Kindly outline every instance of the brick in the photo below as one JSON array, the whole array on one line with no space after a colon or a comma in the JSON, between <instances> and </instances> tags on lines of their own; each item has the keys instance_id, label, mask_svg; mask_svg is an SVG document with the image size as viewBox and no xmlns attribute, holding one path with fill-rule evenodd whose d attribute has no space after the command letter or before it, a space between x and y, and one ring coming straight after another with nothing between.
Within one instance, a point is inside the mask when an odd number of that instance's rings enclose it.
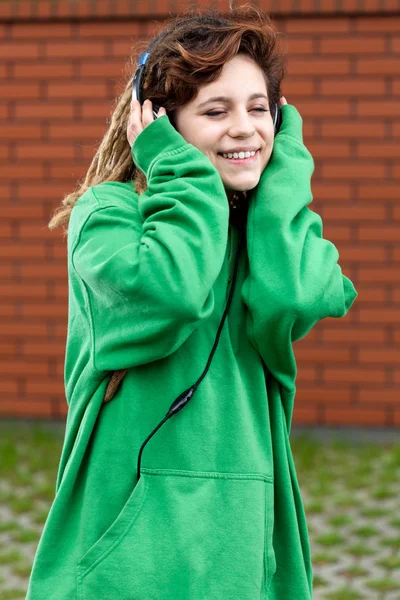
<instances>
[{"instance_id":1,"label":"brick","mask_svg":"<svg viewBox=\"0 0 400 600\"><path fill-rule=\"evenodd\" d=\"M314 44L312 39L302 38L290 38L285 40L285 47L286 53L290 56L294 55L297 56L300 54L314 54Z\"/></svg>"},{"instance_id":2,"label":"brick","mask_svg":"<svg viewBox=\"0 0 400 600\"><path fill-rule=\"evenodd\" d=\"M365 242L370 241L395 242L399 240L399 230L398 226L390 225L385 225L379 224L375 227L364 225L360 225L359 230L359 240Z\"/></svg>"},{"instance_id":3,"label":"brick","mask_svg":"<svg viewBox=\"0 0 400 600\"><path fill-rule=\"evenodd\" d=\"M400 248L393 248L392 252L393 260L396 262L400 262Z\"/></svg>"},{"instance_id":4,"label":"brick","mask_svg":"<svg viewBox=\"0 0 400 600\"><path fill-rule=\"evenodd\" d=\"M35 103L29 102L17 101L14 103L15 111L15 116L17 120L26 119L41 119L43 118L49 120L54 118L60 121L68 120L72 118L74 114L74 108L72 104L73 103L53 102L46 101L45 105L41 102Z\"/></svg>"},{"instance_id":5,"label":"brick","mask_svg":"<svg viewBox=\"0 0 400 600\"><path fill-rule=\"evenodd\" d=\"M389 324L400 323L400 308L393 308L389 306L380 307L379 310L367 308L359 308L359 317L360 323L377 324Z\"/></svg>"},{"instance_id":6,"label":"brick","mask_svg":"<svg viewBox=\"0 0 400 600\"><path fill-rule=\"evenodd\" d=\"M289 61L289 71L291 76L308 75L317 75L321 76L350 74L350 61L346 59L325 59L313 58L313 60L298 59L292 56Z\"/></svg>"},{"instance_id":7,"label":"brick","mask_svg":"<svg viewBox=\"0 0 400 600\"><path fill-rule=\"evenodd\" d=\"M368 143L363 142L358 145L357 151L357 155L361 158L390 158L388 159L396 158L400 158L400 145L393 142L385 144L381 143L379 145Z\"/></svg>"},{"instance_id":8,"label":"brick","mask_svg":"<svg viewBox=\"0 0 400 600\"><path fill-rule=\"evenodd\" d=\"M376 389L372 389L369 387L367 388L360 388L359 393L359 399L360 403L373 404L381 403L390 404L400 404L400 387L388 389L380 387Z\"/></svg>"},{"instance_id":9,"label":"brick","mask_svg":"<svg viewBox=\"0 0 400 600\"><path fill-rule=\"evenodd\" d=\"M2 322L0 324L2 339L6 339L8 336L13 339L17 337L26 338L30 337L39 338L48 337L47 329L44 323L42 324L38 324L15 322Z\"/></svg>"},{"instance_id":10,"label":"brick","mask_svg":"<svg viewBox=\"0 0 400 600\"><path fill-rule=\"evenodd\" d=\"M54 261L50 262L47 260L43 261L37 259L34 264L29 265L27 264L21 264L20 271L21 281L26 282L32 280L37 281L39 277L45 281L65 281L68 275L67 268L67 264L63 261Z\"/></svg>"},{"instance_id":11,"label":"brick","mask_svg":"<svg viewBox=\"0 0 400 600\"><path fill-rule=\"evenodd\" d=\"M400 93L400 79L397 79L393 78L392 83L392 90L395 95L399 95ZM393 134L395 138L398 134L398 131L400 127L400 125L398 124L396 124L393 133Z\"/></svg>"},{"instance_id":12,"label":"brick","mask_svg":"<svg viewBox=\"0 0 400 600\"><path fill-rule=\"evenodd\" d=\"M10 32L11 38L16 40L27 39L36 39L40 40L54 37L55 39L68 38L72 36L72 23L57 23L53 22L50 27L46 24L34 22L26 23L21 22L19 23L13 23Z\"/></svg>"},{"instance_id":13,"label":"brick","mask_svg":"<svg viewBox=\"0 0 400 600\"><path fill-rule=\"evenodd\" d=\"M317 406L310 405L308 406L303 406L296 404L293 411L293 424L300 425L300 424L304 425L315 424L318 422L318 411Z\"/></svg>"},{"instance_id":14,"label":"brick","mask_svg":"<svg viewBox=\"0 0 400 600\"><path fill-rule=\"evenodd\" d=\"M6 120L8 117L8 108L6 104L2 104L4 105L0 105L0 120ZM5 67L0 65L0 77L5 78L6 74Z\"/></svg>"},{"instance_id":15,"label":"brick","mask_svg":"<svg viewBox=\"0 0 400 600\"><path fill-rule=\"evenodd\" d=\"M65 348L64 344L52 341L48 343L33 343L31 342L23 343L23 352L25 356L33 356L37 357L42 356L44 357L49 356L62 356L65 352Z\"/></svg>"},{"instance_id":16,"label":"brick","mask_svg":"<svg viewBox=\"0 0 400 600\"><path fill-rule=\"evenodd\" d=\"M71 122L73 123L62 125L50 125L49 130L49 141L54 147L54 139L58 140L63 139L86 139L91 141L95 138L98 139L104 136L107 127L103 123L93 124L82 123L82 124ZM66 158L70 158L67 155Z\"/></svg>"},{"instance_id":17,"label":"brick","mask_svg":"<svg viewBox=\"0 0 400 600\"><path fill-rule=\"evenodd\" d=\"M5 219L35 218L37 219L45 217L44 208L43 206L36 204L36 205L20 203L15 205L7 204L3 204L2 206L0 218ZM8 174L8 168L7 170L7 176Z\"/></svg>"},{"instance_id":18,"label":"brick","mask_svg":"<svg viewBox=\"0 0 400 600\"><path fill-rule=\"evenodd\" d=\"M117 58L113 60L109 59L100 62L96 61L95 62L85 61L80 62L79 68L79 72L81 77L86 78L97 77L102 79L106 78L116 77L120 77L121 73L121 58Z\"/></svg>"},{"instance_id":19,"label":"brick","mask_svg":"<svg viewBox=\"0 0 400 600\"><path fill-rule=\"evenodd\" d=\"M0 43L0 59L12 60L29 58L30 59L39 59L39 45L34 42L26 42L6 40Z\"/></svg>"},{"instance_id":20,"label":"brick","mask_svg":"<svg viewBox=\"0 0 400 600\"><path fill-rule=\"evenodd\" d=\"M30 144L20 143L16 144L16 149L15 151L17 160L29 159L32 161L39 161L45 159L54 159L55 155L59 159L70 159L74 158L76 151L74 147L63 144L56 144L50 140L47 142ZM78 137L78 127L71 127L71 138Z\"/></svg>"},{"instance_id":21,"label":"brick","mask_svg":"<svg viewBox=\"0 0 400 600\"><path fill-rule=\"evenodd\" d=\"M359 263L364 262L385 262L386 252L384 247L372 247L366 244L344 244L342 243L339 250L340 262L347 261L355 262ZM377 291L375 286L374 288L368 290L370 296ZM383 292L383 290L378 290L378 292Z\"/></svg>"},{"instance_id":22,"label":"brick","mask_svg":"<svg viewBox=\"0 0 400 600\"><path fill-rule=\"evenodd\" d=\"M357 292L358 290L357 304L364 303L382 303L386 301L386 286L377 286L376 283L370 284L364 284L357 282ZM341 263L343 262L341 259Z\"/></svg>"},{"instance_id":23,"label":"brick","mask_svg":"<svg viewBox=\"0 0 400 600\"><path fill-rule=\"evenodd\" d=\"M56 303L51 302L51 303L30 304L26 304L22 306L22 317L48 317L50 318L54 317L65 317L68 311L67 302L54 304Z\"/></svg>"},{"instance_id":24,"label":"brick","mask_svg":"<svg viewBox=\"0 0 400 600\"><path fill-rule=\"evenodd\" d=\"M31 182L27 183L22 182L18 185L19 195L22 198L28 198L42 201L45 200L57 201L58 198L69 192L69 188L67 186L56 181L48 181L47 179L42 182L36 183ZM35 215L30 213L22 213L18 217L21 224L25 222L24 216L34 218ZM44 213L44 206L40 206L41 212L46 222L49 216L47 212ZM76 163L69 163L72 165L76 165Z\"/></svg>"},{"instance_id":25,"label":"brick","mask_svg":"<svg viewBox=\"0 0 400 600\"><path fill-rule=\"evenodd\" d=\"M334 185L329 184L325 182L313 181L312 186L313 196L315 200L335 200L335 202L346 202L353 199L353 195L350 184L341 182Z\"/></svg>"},{"instance_id":26,"label":"brick","mask_svg":"<svg viewBox=\"0 0 400 600\"><path fill-rule=\"evenodd\" d=\"M385 94L385 83L383 79L374 78L374 79L340 78L321 81L320 89L321 95L334 96L354 96L359 97L360 95L365 96L381 96Z\"/></svg>"},{"instance_id":27,"label":"brick","mask_svg":"<svg viewBox=\"0 0 400 600\"><path fill-rule=\"evenodd\" d=\"M15 396L18 392L18 386L16 381L8 381L0 380L0 393L14 394ZM3 399L0 404L1 405L3 401Z\"/></svg>"},{"instance_id":28,"label":"brick","mask_svg":"<svg viewBox=\"0 0 400 600\"><path fill-rule=\"evenodd\" d=\"M20 241L18 242L10 242L6 245L1 243L0 250L0 256L7 256L8 259L17 258L43 258L46 256L45 247L43 244L23 244L23 246Z\"/></svg>"},{"instance_id":29,"label":"brick","mask_svg":"<svg viewBox=\"0 0 400 600\"><path fill-rule=\"evenodd\" d=\"M364 101L361 98L358 103L357 110L357 114L363 117L369 116L374 117L378 116L383 117L391 116L395 117L399 115L399 106L397 101L383 100L378 103L374 102Z\"/></svg>"},{"instance_id":30,"label":"brick","mask_svg":"<svg viewBox=\"0 0 400 600\"><path fill-rule=\"evenodd\" d=\"M341 387L336 386L332 387L324 386L303 386L297 388L296 399L294 402L298 404L304 402L310 403L325 404L329 402L340 403L351 403L351 392L349 388L341 386Z\"/></svg>"},{"instance_id":31,"label":"brick","mask_svg":"<svg viewBox=\"0 0 400 600\"><path fill-rule=\"evenodd\" d=\"M368 328L363 328L359 326L353 327L345 326L347 327L325 327L322 333L322 337L324 342L332 343L336 342L341 344L348 343L361 344L366 343L377 344L381 344L385 343L386 339L385 331L380 327L374 327L368 326ZM359 299L357 298L356 302L358 303Z\"/></svg>"},{"instance_id":32,"label":"brick","mask_svg":"<svg viewBox=\"0 0 400 600\"><path fill-rule=\"evenodd\" d=\"M384 408L368 409L370 410L361 407L353 408L334 408L326 407L325 412L325 423L331 425L339 425L344 424L349 425L370 426L382 426L386 424L386 414Z\"/></svg>"},{"instance_id":33,"label":"brick","mask_svg":"<svg viewBox=\"0 0 400 600\"><path fill-rule=\"evenodd\" d=\"M9 358L13 357L17 357L18 352L17 349L17 344L14 342L10 341L8 342L1 342L0 345L0 355L1 357L6 356Z\"/></svg>"},{"instance_id":34,"label":"brick","mask_svg":"<svg viewBox=\"0 0 400 600\"><path fill-rule=\"evenodd\" d=\"M99 59L105 57L106 57L106 45L103 40L99 41L79 41L74 38L71 42L61 41L53 41L45 42L44 51L45 57L53 60L57 58L65 58L69 59L76 58L81 59L87 57L91 57Z\"/></svg>"},{"instance_id":35,"label":"brick","mask_svg":"<svg viewBox=\"0 0 400 600\"><path fill-rule=\"evenodd\" d=\"M388 365L393 363L398 365L400 362L400 349L391 348L381 349L373 350L375 349L370 349L360 348L358 354L360 363L386 364Z\"/></svg>"},{"instance_id":36,"label":"brick","mask_svg":"<svg viewBox=\"0 0 400 600\"><path fill-rule=\"evenodd\" d=\"M316 88L315 83L311 80L307 80L303 77L300 79L296 79L292 77L292 78L285 82L285 97L287 98L305 96L310 96L316 94Z\"/></svg>"},{"instance_id":37,"label":"brick","mask_svg":"<svg viewBox=\"0 0 400 600\"><path fill-rule=\"evenodd\" d=\"M306 34L311 33L321 34L324 33L345 33L350 32L350 19L348 18L335 17L335 19L320 18L306 19L288 19L286 26L286 34L304 33Z\"/></svg>"},{"instance_id":38,"label":"brick","mask_svg":"<svg viewBox=\"0 0 400 600\"><path fill-rule=\"evenodd\" d=\"M86 122L92 119L103 119L108 118L111 113L111 108L110 103L103 100L97 101L91 101L91 99L85 99L85 103L81 106L81 118Z\"/></svg>"},{"instance_id":39,"label":"brick","mask_svg":"<svg viewBox=\"0 0 400 600\"><path fill-rule=\"evenodd\" d=\"M62 164L53 164L49 166L48 173L49 179L59 180L64 179L71 182L71 188L78 179L82 179L86 174L89 164L87 165L86 170L81 162L77 165L75 162L67 161L65 162L70 163L66 165ZM63 189L66 190L65 184ZM53 194L53 198L57 197Z\"/></svg>"},{"instance_id":40,"label":"brick","mask_svg":"<svg viewBox=\"0 0 400 600\"><path fill-rule=\"evenodd\" d=\"M317 346L309 348L303 347L296 352L296 359L299 365L301 362L305 363L310 362L314 363L323 362L321 363L343 362L348 363L351 359L350 349L346 348L332 348Z\"/></svg>"},{"instance_id":41,"label":"brick","mask_svg":"<svg viewBox=\"0 0 400 600\"><path fill-rule=\"evenodd\" d=\"M115 38L111 43L111 55L114 57L118 57L122 60L125 61L127 57L134 54L133 43L132 39L119 39Z\"/></svg>"},{"instance_id":42,"label":"brick","mask_svg":"<svg viewBox=\"0 0 400 600\"><path fill-rule=\"evenodd\" d=\"M30 100L35 99L40 99L41 92L39 82L22 82L11 80L6 80L6 82L0 85L0 96L2 100L9 99L14 101L14 99L23 98L25 101L28 97Z\"/></svg>"},{"instance_id":43,"label":"brick","mask_svg":"<svg viewBox=\"0 0 400 600\"><path fill-rule=\"evenodd\" d=\"M29 400L21 400L17 393L14 398L10 397L0 403L0 415L4 417L13 416L18 416L22 418L37 417L52 417L52 409L51 402L43 402L41 399L40 394L36 397L35 401Z\"/></svg>"},{"instance_id":44,"label":"brick","mask_svg":"<svg viewBox=\"0 0 400 600\"><path fill-rule=\"evenodd\" d=\"M130 20L126 22L122 22L114 21L111 28L109 23L105 23L97 21L87 22L84 21L78 22L78 34L79 38L100 38L101 40L109 38L112 39L123 37L131 38L135 36L145 35L142 27L140 21Z\"/></svg>"},{"instance_id":45,"label":"brick","mask_svg":"<svg viewBox=\"0 0 400 600\"><path fill-rule=\"evenodd\" d=\"M14 270L12 265L8 264L1 264L0 262L0 277L4 280L8 279L13 277Z\"/></svg>"},{"instance_id":46,"label":"brick","mask_svg":"<svg viewBox=\"0 0 400 600\"><path fill-rule=\"evenodd\" d=\"M352 221L360 222L361 221L384 221L386 217L386 211L384 206L374 204L368 205L365 203L362 205L350 205L347 207L343 207L343 205L324 203L324 219L328 219L332 221L338 220L347 222Z\"/></svg>"},{"instance_id":47,"label":"brick","mask_svg":"<svg viewBox=\"0 0 400 600\"><path fill-rule=\"evenodd\" d=\"M0 157L2 160L6 160L10 158L9 153L9 148L7 144L7 143L3 144L0 144Z\"/></svg>"},{"instance_id":48,"label":"brick","mask_svg":"<svg viewBox=\"0 0 400 600\"><path fill-rule=\"evenodd\" d=\"M395 281L398 282L400 281L400 269L391 267L365 267L361 266L358 272L359 280L361 282L385 282L390 283Z\"/></svg>"},{"instance_id":49,"label":"brick","mask_svg":"<svg viewBox=\"0 0 400 600\"><path fill-rule=\"evenodd\" d=\"M381 36L377 37L367 36L369 37L349 38L342 36L343 37L328 38L326 37L320 41L320 48L322 53L333 54L360 54L385 53L385 41Z\"/></svg>"},{"instance_id":50,"label":"brick","mask_svg":"<svg viewBox=\"0 0 400 600\"><path fill-rule=\"evenodd\" d=\"M336 158L341 159L345 157L350 158L352 153L351 147L349 142L341 142L336 143L327 141L319 142L312 140L307 145L307 147L311 153L314 158Z\"/></svg>"},{"instance_id":51,"label":"brick","mask_svg":"<svg viewBox=\"0 0 400 600\"><path fill-rule=\"evenodd\" d=\"M364 75L372 75L370 76L378 75L380 76L385 75L394 75L400 73L400 61L396 58L390 58L386 56L381 58L361 58L357 60L355 68L357 74Z\"/></svg>"},{"instance_id":52,"label":"brick","mask_svg":"<svg viewBox=\"0 0 400 600\"><path fill-rule=\"evenodd\" d=\"M20 360L16 359L12 360L8 360L4 359L0 361L0 374L3 375L9 376L13 374L18 375L24 374L25 376L32 375L48 375L48 365L46 360L39 361L35 361L31 360L27 361L25 357L24 359Z\"/></svg>"},{"instance_id":53,"label":"brick","mask_svg":"<svg viewBox=\"0 0 400 600\"><path fill-rule=\"evenodd\" d=\"M27 63L23 63L15 64L13 70L13 77L20 79L34 79L38 78L47 80L49 79L72 78L74 72L72 64L52 64L48 62L44 63L35 64Z\"/></svg>"},{"instance_id":54,"label":"brick","mask_svg":"<svg viewBox=\"0 0 400 600\"><path fill-rule=\"evenodd\" d=\"M41 223L25 225L18 223L18 237L25 240L28 239L52 239L50 238L59 239L59 232L56 230L50 230L47 225L47 223Z\"/></svg>"},{"instance_id":55,"label":"brick","mask_svg":"<svg viewBox=\"0 0 400 600\"><path fill-rule=\"evenodd\" d=\"M2 133L3 139L18 140L22 139L26 140L28 139L39 140L41 136L41 128L39 124L27 125L13 124L8 125L2 125Z\"/></svg>"},{"instance_id":56,"label":"brick","mask_svg":"<svg viewBox=\"0 0 400 600\"><path fill-rule=\"evenodd\" d=\"M400 17L393 15L385 17L381 15L376 19L372 19L361 16L356 17L353 22L356 32L364 32L376 34L374 33L378 32L387 32L400 31Z\"/></svg>"},{"instance_id":57,"label":"brick","mask_svg":"<svg viewBox=\"0 0 400 600\"><path fill-rule=\"evenodd\" d=\"M348 100L337 100L333 102L314 100L303 99L295 104L303 118L308 116L311 117L324 116L328 117L337 116L349 116L350 112L350 104Z\"/></svg>"},{"instance_id":58,"label":"brick","mask_svg":"<svg viewBox=\"0 0 400 600\"><path fill-rule=\"evenodd\" d=\"M394 184L382 182L378 185L371 183L365 184L360 182L358 190L360 200L375 200L379 199L380 201L385 200L399 199L399 188L398 184Z\"/></svg>"},{"instance_id":59,"label":"brick","mask_svg":"<svg viewBox=\"0 0 400 600\"><path fill-rule=\"evenodd\" d=\"M324 164L320 170L320 175L324 178L338 179L343 179L345 178L353 180L368 179L383 179L385 176L385 166L376 162L368 164L354 161L351 163L338 163L332 164L328 163Z\"/></svg>"},{"instance_id":60,"label":"brick","mask_svg":"<svg viewBox=\"0 0 400 600\"><path fill-rule=\"evenodd\" d=\"M352 238L352 233L350 227L345 225L337 226L332 224L328 221L324 220L323 237L335 243L343 241L350 241Z\"/></svg>"},{"instance_id":61,"label":"brick","mask_svg":"<svg viewBox=\"0 0 400 600\"><path fill-rule=\"evenodd\" d=\"M107 83L103 81L101 82L75 82L73 86L69 83L53 82L49 81L47 88L47 94L50 99L60 98L64 99L69 98L94 98L92 97L101 98L105 98L107 95Z\"/></svg>"},{"instance_id":62,"label":"brick","mask_svg":"<svg viewBox=\"0 0 400 600\"><path fill-rule=\"evenodd\" d=\"M297 382L300 383L304 381L305 382L315 381L317 377L316 367L315 366L311 367L302 366L302 368L298 369L297 378Z\"/></svg>"},{"instance_id":63,"label":"brick","mask_svg":"<svg viewBox=\"0 0 400 600\"><path fill-rule=\"evenodd\" d=\"M65 392L63 382L59 380L55 381L51 381L43 382L41 381L37 382L31 381L27 381L25 385L26 394L29 395L43 394L44 395L52 395L50 396L58 395L62 396Z\"/></svg>"},{"instance_id":64,"label":"brick","mask_svg":"<svg viewBox=\"0 0 400 600\"><path fill-rule=\"evenodd\" d=\"M64 299L68 298L68 285L56 285L54 289L54 297L57 299Z\"/></svg>"},{"instance_id":65,"label":"brick","mask_svg":"<svg viewBox=\"0 0 400 600\"><path fill-rule=\"evenodd\" d=\"M336 120L334 121L321 123L321 135L327 138L332 137L347 138L367 138L376 139L385 137L385 126L382 121L374 120L376 121L370 120L364 122L360 119L354 120L345 119Z\"/></svg>"},{"instance_id":66,"label":"brick","mask_svg":"<svg viewBox=\"0 0 400 600\"><path fill-rule=\"evenodd\" d=\"M42 284L35 285L33 284L22 284L13 283L11 284L0 284L0 296L3 298L24 298L28 299L31 298L47 298L47 291L46 287Z\"/></svg>"},{"instance_id":67,"label":"brick","mask_svg":"<svg viewBox=\"0 0 400 600\"><path fill-rule=\"evenodd\" d=\"M7 302L1 301L0 306L0 317L15 317L16 315L16 309L15 302L9 303L11 302Z\"/></svg>"},{"instance_id":68,"label":"brick","mask_svg":"<svg viewBox=\"0 0 400 600\"><path fill-rule=\"evenodd\" d=\"M352 383L359 382L384 383L386 379L386 375L384 367L372 367L369 365L364 368L352 365L346 368L344 367L332 367L326 366L324 369L324 381L329 384L338 383Z\"/></svg>"},{"instance_id":69,"label":"brick","mask_svg":"<svg viewBox=\"0 0 400 600\"><path fill-rule=\"evenodd\" d=\"M4 240L11 239L12 239L13 235L12 229L10 224L0 224L0 239Z\"/></svg>"},{"instance_id":70,"label":"brick","mask_svg":"<svg viewBox=\"0 0 400 600\"><path fill-rule=\"evenodd\" d=\"M58 244L53 246L52 251L52 258L55 259L62 259L66 260L67 258L67 250L66 245L62 245Z\"/></svg>"}]
</instances>

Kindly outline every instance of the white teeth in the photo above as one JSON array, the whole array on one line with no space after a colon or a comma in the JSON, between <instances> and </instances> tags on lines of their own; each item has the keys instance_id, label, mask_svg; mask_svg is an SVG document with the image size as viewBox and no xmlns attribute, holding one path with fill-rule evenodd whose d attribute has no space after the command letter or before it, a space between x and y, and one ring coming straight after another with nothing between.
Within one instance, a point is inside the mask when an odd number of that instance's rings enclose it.
<instances>
[{"instance_id":1,"label":"white teeth","mask_svg":"<svg viewBox=\"0 0 400 600\"><path fill-rule=\"evenodd\" d=\"M242 159L247 158L248 158L255 155L256 153L256 151L250 151L252 152L226 153L222 153L222 156L226 158Z\"/></svg>"}]
</instances>

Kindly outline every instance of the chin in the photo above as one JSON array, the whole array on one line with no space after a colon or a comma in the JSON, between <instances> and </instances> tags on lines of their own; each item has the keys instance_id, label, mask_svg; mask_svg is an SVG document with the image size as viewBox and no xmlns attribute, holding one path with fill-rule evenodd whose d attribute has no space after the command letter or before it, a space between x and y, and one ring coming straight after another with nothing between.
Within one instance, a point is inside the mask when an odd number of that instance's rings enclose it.
<instances>
[{"instance_id":1,"label":"chin","mask_svg":"<svg viewBox=\"0 0 400 600\"><path fill-rule=\"evenodd\" d=\"M251 180L241 182L239 181L235 183L231 182L224 182L225 186L226 189L231 190L239 191L243 192L244 191L248 191L254 189L257 185L259 183L260 177L256 179L252 178Z\"/></svg>"}]
</instances>

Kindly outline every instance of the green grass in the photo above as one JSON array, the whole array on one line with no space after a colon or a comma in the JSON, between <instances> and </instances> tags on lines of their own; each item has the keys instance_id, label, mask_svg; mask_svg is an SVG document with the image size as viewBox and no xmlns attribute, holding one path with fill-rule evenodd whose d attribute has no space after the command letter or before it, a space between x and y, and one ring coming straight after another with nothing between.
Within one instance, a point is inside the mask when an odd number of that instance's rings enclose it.
<instances>
[{"instance_id":1,"label":"green grass","mask_svg":"<svg viewBox=\"0 0 400 600\"><path fill-rule=\"evenodd\" d=\"M302 493L309 531L313 569L313 584L318 594L325 594L322 600L363 600L361 593L356 590L353 584L361 580L377 596L377 600L385 600L385 594L400 589L400 515L393 502L400 497L400 444L352 444L338 439L323 443L306 435L293 439L292 448L298 479ZM10 510L13 517L0 519L0 600L24 600L32 563L26 558L27 548L31 552L36 546L54 498L57 473L62 448L64 429L59 423L53 431L47 426L19 424L5 426L0 421L0 492L0 504ZM377 565L387 570L387 577L374 578L358 561L370 555ZM343 567L337 574L336 588L323 591L329 584L325 568L343 559ZM21 586L7 587L6 568L21 580ZM392 528L393 535L388 535L379 528L383 523Z\"/></svg>"},{"instance_id":2,"label":"green grass","mask_svg":"<svg viewBox=\"0 0 400 600\"><path fill-rule=\"evenodd\" d=\"M362 600L360 593L355 590L353 590L346 586L339 589L333 592L328 593L326 596L329 600Z\"/></svg>"}]
</instances>

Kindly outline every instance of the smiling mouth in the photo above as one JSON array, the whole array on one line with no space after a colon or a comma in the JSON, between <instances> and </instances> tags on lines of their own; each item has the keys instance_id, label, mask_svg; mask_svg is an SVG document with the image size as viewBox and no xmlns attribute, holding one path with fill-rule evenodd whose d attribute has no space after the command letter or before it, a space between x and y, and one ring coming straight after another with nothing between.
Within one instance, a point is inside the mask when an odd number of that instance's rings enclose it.
<instances>
[{"instance_id":1,"label":"smiling mouth","mask_svg":"<svg viewBox=\"0 0 400 600\"><path fill-rule=\"evenodd\" d=\"M218 157L219 156L225 161L232 164L243 165L250 164L256 161L257 158L260 151L259 148L254 155L247 158L229 158L225 157L220 153L218 153Z\"/></svg>"}]
</instances>

